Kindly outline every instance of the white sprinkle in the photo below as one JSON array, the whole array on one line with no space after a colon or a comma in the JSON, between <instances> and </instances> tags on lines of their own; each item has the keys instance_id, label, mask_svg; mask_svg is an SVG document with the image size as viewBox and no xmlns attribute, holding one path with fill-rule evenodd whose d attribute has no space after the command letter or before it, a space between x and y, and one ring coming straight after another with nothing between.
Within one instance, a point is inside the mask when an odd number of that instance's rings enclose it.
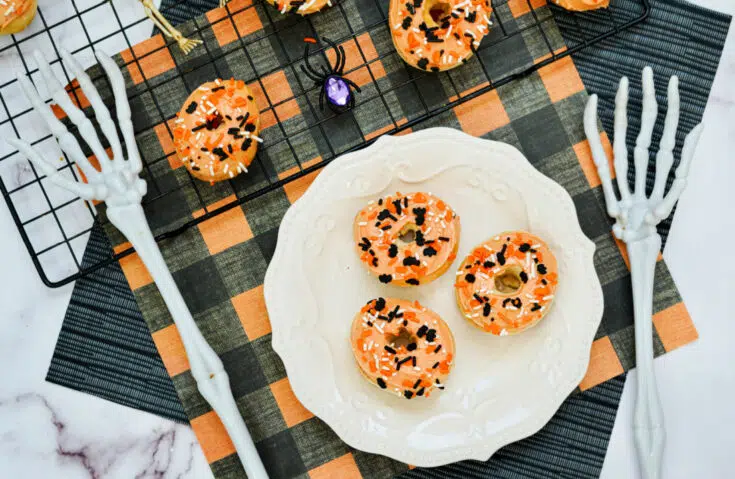
<instances>
[{"instance_id":1,"label":"white sprinkle","mask_svg":"<svg viewBox=\"0 0 735 479\"><path fill-rule=\"evenodd\" d=\"M252 139L256 140L257 142L262 143L263 141L263 139L257 136L253 135L251 135Z\"/></svg>"},{"instance_id":2,"label":"white sprinkle","mask_svg":"<svg viewBox=\"0 0 735 479\"><path fill-rule=\"evenodd\" d=\"M209 168L210 176L214 176L213 168L210 164Z\"/></svg>"},{"instance_id":3,"label":"white sprinkle","mask_svg":"<svg viewBox=\"0 0 735 479\"><path fill-rule=\"evenodd\" d=\"M546 296L542 298L543 300L547 301L554 298L554 295L549 295L547 296Z\"/></svg>"},{"instance_id":4,"label":"white sprinkle","mask_svg":"<svg viewBox=\"0 0 735 479\"><path fill-rule=\"evenodd\" d=\"M399 23L395 25L394 24L394 29L397 30L400 28L401 28L402 25Z\"/></svg>"},{"instance_id":5,"label":"white sprinkle","mask_svg":"<svg viewBox=\"0 0 735 479\"><path fill-rule=\"evenodd\" d=\"M241 167L244 173L247 173L248 171L244 164L242 162L238 162L238 171Z\"/></svg>"},{"instance_id":6,"label":"white sprinkle","mask_svg":"<svg viewBox=\"0 0 735 479\"><path fill-rule=\"evenodd\" d=\"M229 168L229 163L226 163L224 169L222 170L226 173L228 172Z\"/></svg>"},{"instance_id":7,"label":"white sprinkle","mask_svg":"<svg viewBox=\"0 0 735 479\"><path fill-rule=\"evenodd\" d=\"M502 329L500 333L500 336L507 336L508 334L507 330L506 329Z\"/></svg>"},{"instance_id":8,"label":"white sprinkle","mask_svg":"<svg viewBox=\"0 0 735 479\"><path fill-rule=\"evenodd\" d=\"M453 27L453 25L450 25L447 30L445 37L446 38L444 39L449 38L450 35Z\"/></svg>"},{"instance_id":9,"label":"white sprinkle","mask_svg":"<svg viewBox=\"0 0 735 479\"><path fill-rule=\"evenodd\" d=\"M374 325L377 330L381 333L384 333L384 329L377 323L374 324Z\"/></svg>"},{"instance_id":10,"label":"white sprinkle","mask_svg":"<svg viewBox=\"0 0 735 479\"><path fill-rule=\"evenodd\" d=\"M531 246L533 247L531 248L536 249L541 247L541 244L535 244Z\"/></svg>"},{"instance_id":11,"label":"white sprinkle","mask_svg":"<svg viewBox=\"0 0 735 479\"><path fill-rule=\"evenodd\" d=\"M369 223L365 222L359 222L358 225L361 226L365 226Z\"/></svg>"}]
</instances>

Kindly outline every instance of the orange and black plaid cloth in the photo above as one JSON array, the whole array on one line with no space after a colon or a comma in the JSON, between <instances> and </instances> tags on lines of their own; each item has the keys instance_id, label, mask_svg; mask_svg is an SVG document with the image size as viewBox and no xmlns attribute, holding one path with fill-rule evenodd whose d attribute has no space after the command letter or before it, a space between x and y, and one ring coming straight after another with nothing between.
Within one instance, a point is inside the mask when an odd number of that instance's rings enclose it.
<instances>
[{"instance_id":1,"label":"orange and black plaid cloth","mask_svg":"<svg viewBox=\"0 0 735 479\"><path fill-rule=\"evenodd\" d=\"M187 57L157 36L115 57L125 73L136 131L149 185L146 211L154 232L169 231L236 199L269 190L160 244L164 257L203 334L221 358L230 377L233 392L270 475L275 478L384 477L407 470L410 466L349 448L329 428L300 404L291 390L283 365L270 346L271 329L263 297L263 277L274 250L279 224L287 208L303 194L319 171L300 176L302 171L431 110L485 86L486 77L496 78L539 61L550 51L565 48L553 22L546 23L545 36L532 28L483 50L467 64L449 73L425 74L405 68L393 47L385 18L387 1L347 0L322 13L305 18L279 15L269 6L236 0L226 9L217 9L180 27L184 33L199 36L205 43ZM573 198L583 231L597 244L595 263L605 296L605 314L591 350L589 369L579 388L583 391L634 367L633 313L628 262L624 247L612 237L598 178L582 128L582 113L587 96L572 60L567 57L520 79L459 105L415 127L450 126L479 137L507 142L519 148L538 169L565 187ZM248 174L212 186L192 180L174 152L170 123L191 90L215 77L244 79L250 85L262 110L262 146ZM197 392L177 329L141 260L133 253L120 263L215 477L245 477L232 444L216 414ZM318 91L300 75L299 64L305 36L341 39L347 54L346 76L362 87L355 110L338 116L318 111ZM659 355L694 340L698 336L662 258L658 258L653 307L655 353ZM496 8L506 30L521 29L535 17L550 15L544 1L513 0ZM111 103L109 88L96 66L90 72L103 96ZM116 252L129 246L113 227L106 230Z\"/></svg>"}]
</instances>

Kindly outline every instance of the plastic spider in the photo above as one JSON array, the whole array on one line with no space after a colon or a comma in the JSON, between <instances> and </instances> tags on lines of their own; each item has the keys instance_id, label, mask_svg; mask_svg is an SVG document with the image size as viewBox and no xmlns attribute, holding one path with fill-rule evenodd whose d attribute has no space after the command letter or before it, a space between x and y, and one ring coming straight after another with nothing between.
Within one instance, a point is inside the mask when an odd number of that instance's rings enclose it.
<instances>
[{"instance_id":1,"label":"plastic spider","mask_svg":"<svg viewBox=\"0 0 735 479\"><path fill-rule=\"evenodd\" d=\"M336 56L335 65L329 71L324 65L320 65L321 72L316 70L309 62L309 44L317 42L312 38L305 38L306 45L304 55L304 63L301 67L303 71L316 85L321 87L319 99L320 110L324 110L324 100L326 96L327 103L331 110L338 114L349 110L353 108L355 104L355 99L352 89L358 93L362 91L355 83L343 76L346 59L344 48L325 38L323 40L327 43L334 49Z\"/></svg>"}]
</instances>

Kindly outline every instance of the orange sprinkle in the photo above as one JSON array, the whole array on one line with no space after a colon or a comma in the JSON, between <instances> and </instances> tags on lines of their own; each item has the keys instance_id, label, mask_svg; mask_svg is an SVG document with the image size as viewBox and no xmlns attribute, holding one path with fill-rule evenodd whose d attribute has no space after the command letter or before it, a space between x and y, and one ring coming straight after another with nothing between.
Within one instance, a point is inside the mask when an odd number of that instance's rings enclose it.
<instances>
[{"instance_id":1,"label":"orange sprinkle","mask_svg":"<svg viewBox=\"0 0 735 479\"><path fill-rule=\"evenodd\" d=\"M315 39L311 37L305 37L304 40L304 42L308 43L315 44L317 43L316 39Z\"/></svg>"}]
</instances>

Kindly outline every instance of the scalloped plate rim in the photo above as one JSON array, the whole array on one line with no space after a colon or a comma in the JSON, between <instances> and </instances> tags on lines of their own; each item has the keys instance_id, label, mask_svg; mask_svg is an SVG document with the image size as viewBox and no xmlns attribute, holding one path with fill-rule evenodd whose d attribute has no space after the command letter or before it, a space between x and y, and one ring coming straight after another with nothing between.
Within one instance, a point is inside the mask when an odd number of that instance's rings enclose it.
<instances>
[{"instance_id":1,"label":"scalloped plate rim","mask_svg":"<svg viewBox=\"0 0 735 479\"><path fill-rule=\"evenodd\" d=\"M362 434L356 434L330 413L324 404L307 391L301 389L299 382L291 382L294 394L306 408L329 425L340 438L350 446L363 451L383 455L421 467L434 467L466 459L487 460L501 447L534 434L547 423L572 391L576 388L585 376L589 362L589 352L603 313L602 290L594 265L595 243L585 236L576 217L573 222L577 226L571 233L584 247L584 263L591 265L585 271L594 275L595 310L589 323L590 331L583 343L584 357L575 364L576 368L556 391L555 396L539 404L532 417L513 427L513 436L504 439L493 435L483 444L477 444L469 449L465 446L434 451L429 455L421 455L408 450L404 452L378 442L372 442ZM461 141L487 146L502 151L522 161L522 168L527 171L534 181L546 183L551 189L556 189L575 213L576 208L570 195L563 187L537 170L519 150L508 144L474 137L453 128L435 127L400 136L383 136L370 146L338 157L327 165L298 200L291 205L284 216L278 233L276 249L267 270L264 281L264 295L272 329L272 346L283 362L288 377L295 373L297 363L291 361L282 332L279 314L280 307L274 296L278 295L275 278L283 264L283 257L287 254L284 245L294 226L293 219L300 211L340 167L369 155L380 157L377 153L397 142L421 141L424 137Z\"/></svg>"}]
</instances>

